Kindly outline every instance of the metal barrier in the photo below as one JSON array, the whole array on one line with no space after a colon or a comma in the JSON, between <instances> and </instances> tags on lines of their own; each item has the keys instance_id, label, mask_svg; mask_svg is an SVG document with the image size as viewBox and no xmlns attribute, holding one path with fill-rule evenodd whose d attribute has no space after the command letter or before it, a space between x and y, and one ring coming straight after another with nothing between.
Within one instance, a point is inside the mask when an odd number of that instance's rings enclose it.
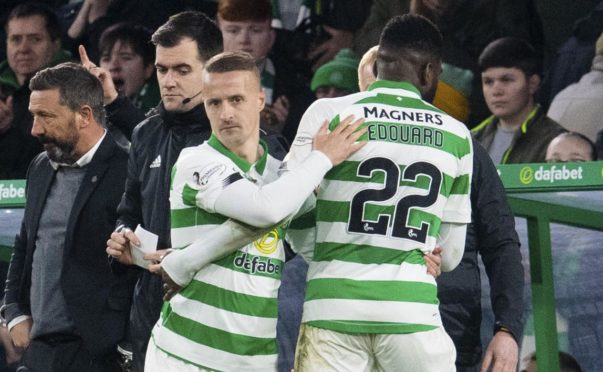
<instances>
[{"instance_id":1,"label":"metal barrier","mask_svg":"<svg viewBox=\"0 0 603 372\"><path fill-rule=\"evenodd\" d=\"M591 200L576 193L572 193L572 198L562 193L568 191L593 190L603 190L603 162L581 163L514 164L498 166L499 174L507 191L510 205L516 216L527 218L529 252L536 346L536 350L539 370L555 372L559 371L558 346L555 309L555 297L553 275L553 263L551 251L550 223L554 222L573 226L603 231L603 202Z\"/></svg>"}]
</instances>

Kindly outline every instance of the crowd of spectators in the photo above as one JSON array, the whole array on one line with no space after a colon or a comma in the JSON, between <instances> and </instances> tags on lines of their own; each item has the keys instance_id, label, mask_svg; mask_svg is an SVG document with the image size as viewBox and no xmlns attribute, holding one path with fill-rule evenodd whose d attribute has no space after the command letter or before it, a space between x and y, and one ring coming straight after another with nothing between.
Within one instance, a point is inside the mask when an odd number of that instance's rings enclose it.
<instances>
[{"instance_id":1,"label":"crowd of spectators","mask_svg":"<svg viewBox=\"0 0 603 372\"><path fill-rule=\"evenodd\" d=\"M536 63L533 73L543 82L533 88L534 106L565 129L584 134L595 143L600 126L599 104L591 104L601 97L600 71L602 47L595 48L596 41L603 30L601 19L603 3L593 4L590 12L579 19L567 41L552 54L545 38L537 1L499 2L488 0L473 1L411 0L394 1L366 0L345 1L335 0L318 2L294 0L254 1L169 1L140 2L132 0L74 1L42 1L44 7L35 9L25 5L8 2L0 19L4 23L5 47L0 49L0 179L24 178L28 163L42 148L30 134L31 120L27 107L29 92L26 82L37 70L69 60L78 61L78 45L84 45L90 60L109 72L116 88L106 103L123 103L118 94L133 102L140 112L139 119L160 101L153 65L155 52L148 42L151 33L171 15L183 10L198 10L217 20L224 39L225 51L243 50L253 54L262 73L262 85L267 93L267 104L262 116L262 127L267 131L281 133L288 142L292 140L302 114L314 99L355 92L356 81L351 71L359 57L378 43L378 36L386 21L392 16L409 12L425 15L440 27L444 36L444 63L434 104L473 128L493 113L482 90L482 71L478 60L487 45L500 37L514 37L527 43L533 52ZM127 146L132 127L118 129L109 121L108 126L122 145ZM544 161L542 150L539 157L508 156L504 162ZM508 136L509 144L523 141L522 136ZM554 135L540 139L543 150Z\"/></svg>"},{"instance_id":2,"label":"crowd of spectators","mask_svg":"<svg viewBox=\"0 0 603 372\"><path fill-rule=\"evenodd\" d=\"M603 153L603 2L593 2L591 11L578 20L570 36L550 57L537 1L446 0L253 0L96 0L70 1L50 0L39 2L7 2L0 15L6 43L0 47L0 179L25 179L30 162L43 148L32 132L33 118L30 112L30 80L37 71L68 61L80 63L101 81L107 129L124 150L145 155L135 159L140 169L129 169L126 193L119 211L120 222L133 229L138 222L159 232L160 247L169 247L168 186L171 166L182 148L202 143L210 134L200 95L200 76L186 77L179 100L171 106L161 102L160 83L172 67L157 63L156 51L181 45L169 40L151 40L151 36L171 15L188 10L200 11L215 21L223 39L214 41L211 33L198 35L197 45L202 62L222 50L248 52L256 61L267 100L260 121L264 139L275 144L280 159L294 138L302 115L314 100L364 91L375 78L375 63L379 33L392 16L408 13L422 14L441 29L444 44L442 68L433 104L468 126L495 164L566 161L593 161ZM161 283L158 276L145 272L139 281L133 307L143 313L140 328L142 354L159 311ZM171 123L167 134L157 134L134 128L148 117L151 123ZM481 347L468 342L466 359L472 364L481 354ZM184 120L199 122L196 130L180 132L177 125ZM517 342L522 324L505 324L508 332ZM152 179L141 168L161 166L162 174ZM164 185L149 193L146 182ZM131 149L133 136L138 136L138 148ZM474 250L468 258L478 261ZM208 51L202 50L209 40ZM475 248L483 254L484 247ZM283 369L290 365L284 360Z\"/></svg>"}]
</instances>

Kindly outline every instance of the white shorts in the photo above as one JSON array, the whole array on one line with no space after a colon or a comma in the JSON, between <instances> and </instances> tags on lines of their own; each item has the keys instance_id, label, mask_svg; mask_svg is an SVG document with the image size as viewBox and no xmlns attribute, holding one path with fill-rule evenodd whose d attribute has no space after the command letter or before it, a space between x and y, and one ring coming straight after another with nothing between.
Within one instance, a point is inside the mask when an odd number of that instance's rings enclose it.
<instances>
[{"instance_id":1,"label":"white shorts","mask_svg":"<svg viewBox=\"0 0 603 372\"><path fill-rule=\"evenodd\" d=\"M402 334L351 334L313 327L302 323L297 345L295 361L295 372L336 371L336 372L349 371L367 372L371 371L422 372L456 372L455 362L456 352L453 342L442 327L431 331Z\"/></svg>"},{"instance_id":2,"label":"white shorts","mask_svg":"<svg viewBox=\"0 0 603 372\"><path fill-rule=\"evenodd\" d=\"M144 371L147 372L211 372L211 371L185 362L169 355L157 347L154 342L153 337L151 337L148 346L146 354Z\"/></svg>"}]
</instances>

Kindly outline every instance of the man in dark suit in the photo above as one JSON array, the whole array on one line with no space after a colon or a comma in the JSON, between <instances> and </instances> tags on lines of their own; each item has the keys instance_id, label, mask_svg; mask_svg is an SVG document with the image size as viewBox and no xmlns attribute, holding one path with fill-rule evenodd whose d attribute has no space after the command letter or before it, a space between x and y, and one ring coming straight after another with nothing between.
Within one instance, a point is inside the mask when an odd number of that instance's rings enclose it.
<instances>
[{"instance_id":1,"label":"man in dark suit","mask_svg":"<svg viewBox=\"0 0 603 372\"><path fill-rule=\"evenodd\" d=\"M46 150L33 160L28 171L25 212L20 233L16 238L8 275L3 311L14 345L25 348L22 364L29 371L57 372L78 371L98 372L120 371L115 345L124 337L133 287L132 272L124 267L116 267L112 273L105 251L106 238L114 228L116 209L122 194L127 171L127 153L117 146L104 127L103 92L99 80L78 64L67 63L40 71L30 81L31 94L29 108L34 118L32 135L38 138Z\"/></svg>"}]
</instances>

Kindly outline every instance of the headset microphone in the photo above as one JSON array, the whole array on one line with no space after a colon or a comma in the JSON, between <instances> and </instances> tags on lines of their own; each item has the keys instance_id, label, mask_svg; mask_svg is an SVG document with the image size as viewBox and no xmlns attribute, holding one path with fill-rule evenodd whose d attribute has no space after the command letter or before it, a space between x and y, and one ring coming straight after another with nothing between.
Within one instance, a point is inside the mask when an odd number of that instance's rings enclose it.
<instances>
[{"instance_id":1,"label":"headset microphone","mask_svg":"<svg viewBox=\"0 0 603 372\"><path fill-rule=\"evenodd\" d=\"M182 104L182 105L186 105L187 104L193 99L202 93L202 91L200 91L191 97L183 99Z\"/></svg>"}]
</instances>

